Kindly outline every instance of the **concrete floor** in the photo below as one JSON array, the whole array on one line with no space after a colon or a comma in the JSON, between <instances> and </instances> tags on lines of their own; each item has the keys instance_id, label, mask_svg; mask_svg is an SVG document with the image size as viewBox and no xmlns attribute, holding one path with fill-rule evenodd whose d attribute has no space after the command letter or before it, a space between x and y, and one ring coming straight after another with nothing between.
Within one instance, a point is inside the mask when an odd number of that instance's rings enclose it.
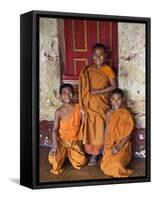
<instances>
[{"instance_id":1,"label":"concrete floor","mask_svg":"<svg viewBox=\"0 0 154 200\"><path fill-rule=\"evenodd\" d=\"M99 165L100 161L99 161L97 165L93 166L90 166L86 165L79 170L73 168L67 159L66 160L64 164L64 169L65 169L61 174L57 175L51 174L50 172L51 166L48 161L48 154L50 150L50 148L41 146L40 149L40 183L46 182L59 182L63 181L82 180L91 180L108 179L113 178L103 174L103 173L100 169ZM132 159L129 165L129 167L135 169L133 174L132 177L136 177L145 176L145 161L142 159Z\"/></svg>"}]
</instances>

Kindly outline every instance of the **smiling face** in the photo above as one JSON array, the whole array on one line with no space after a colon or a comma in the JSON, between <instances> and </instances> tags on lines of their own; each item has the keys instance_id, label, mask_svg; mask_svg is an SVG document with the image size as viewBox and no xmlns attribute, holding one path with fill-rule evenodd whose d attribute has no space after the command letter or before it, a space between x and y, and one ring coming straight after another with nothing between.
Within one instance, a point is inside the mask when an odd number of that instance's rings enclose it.
<instances>
[{"instance_id":1,"label":"smiling face","mask_svg":"<svg viewBox=\"0 0 154 200\"><path fill-rule=\"evenodd\" d=\"M92 54L94 64L95 64L97 68L100 68L104 61L106 57L106 54L104 49L102 48L95 48L93 51L93 56Z\"/></svg>"},{"instance_id":2,"label":"smiling face","mask_svg":"<svg viewBox=\"0 0 154 200\"><path fill-rule=\"evenodd\" d=\"M63 103L71 103L73 99L73 92L71 88L70 87L66 87L62 89L61 94L61 98Z\"/></svg>"},{"instance_id":3,"label":"smiling face","mask_svg":"<svg viewBox=\"0 0 154 200\"><path fill-rule=\"evenodd\" d=\"M122 95L118 93L114 93L111 98L111 104L114 110L115 110L123 106L124 101L124 97L122 97Z\"/></svg>"}]
</instances>

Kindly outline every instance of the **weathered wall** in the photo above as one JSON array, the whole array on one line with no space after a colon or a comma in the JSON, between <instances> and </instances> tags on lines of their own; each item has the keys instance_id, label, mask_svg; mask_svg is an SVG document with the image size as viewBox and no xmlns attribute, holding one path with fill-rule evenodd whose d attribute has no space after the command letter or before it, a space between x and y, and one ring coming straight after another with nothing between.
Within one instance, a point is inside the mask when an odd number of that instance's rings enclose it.
<instances>
[{"instance_id":1,"label":"weathered wall","mask_svg":"<svg viewBox=\"0 0 154 200\"><path fill-rule=\"evenodd\" d=\"M118 23L118 30L119 62L118 77L119 87L125 90L127 98L127 105L134 114L135 117L136 127L140 131L138 139L144 141L145 135L145 80L145 25L143 24L131 23ZM144 157L145 151L145 147L144 143L145 142L140 143L142 144L140 150L139 148L137 154L143 154L143 158Z\"/></svg>"},{"instance_id":2,"label":"weathered wall","mask_svg":"<svg viewBox=\"0 0 154 200\"><path fill-rule=\"evenodd\" d=\"M60 79L60 66L59 62L58 33L57 20L52 18L40 18L40 39L39 37L40 43L40 120L49 120L49 121L53 120L54 114L55 109L60 105L59 96L58 98L59 93Z\"/></svg>"}]
</instances>

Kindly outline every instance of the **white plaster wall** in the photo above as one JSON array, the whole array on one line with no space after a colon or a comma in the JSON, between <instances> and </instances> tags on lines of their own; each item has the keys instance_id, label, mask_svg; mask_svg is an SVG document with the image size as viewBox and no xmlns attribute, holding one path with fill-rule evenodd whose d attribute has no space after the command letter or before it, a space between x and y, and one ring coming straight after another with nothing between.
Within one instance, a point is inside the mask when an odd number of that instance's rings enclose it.
<instances>
[{"instance_id":1,"label":"white plaster wall","mask_svg":"<svg viewBox=\"0 0 154 200\"><path fill-rule=\"evenodd\" d=\"M144 24L130 23L118 23L118 39L119 53L118 51L119 57L119 72L118 77L119 87L124 90L125 90L127 98L127 105L135 115L136 121L136 127L139 128L145 128L145 26Z\"/></svg>"},{"instance_id":2,"label":"white plaster wall","mask_svg":"<svg viewBox=\"0 0 154 200\"><path fill-rule=\"evenodd\" d=\"M39 29L40 37L39 39L40 43L40 67L39 65L40 71L40 120L50 120L50 121L54 119L54 113L56 109L60 104L59 98L60 76L60 70L58 42L58 36L57 19L49 18L40 18L40 31Z\"/></svg>"}]
</instances>

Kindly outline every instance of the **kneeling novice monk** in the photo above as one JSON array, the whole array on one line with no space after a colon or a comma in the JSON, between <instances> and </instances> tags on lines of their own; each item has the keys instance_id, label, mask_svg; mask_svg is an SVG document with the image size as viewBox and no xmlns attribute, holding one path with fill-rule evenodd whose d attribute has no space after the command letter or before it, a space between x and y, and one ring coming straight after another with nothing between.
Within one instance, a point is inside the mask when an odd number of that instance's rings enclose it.
<instances>
[{"instance_id":1,"label":"kneeling novice monk","mask_svg":"<svg viewBox=\"0 0 154 200\"><path fill-rule=\"evenodd\" d=\"M69 161L70 161L74 168L78 169L86 163L86 158L81 146L81 145L78 140L78 134L80 126L80 112L79 105L74 103L73 100L74 89L73 89L72 85L68 84L63 84L60 88L60 93L63 104L61 107L56 110L55 115L53 128L52 133L53 146L50 152L49 153L48 159L49 161L52 165L51 173L58 174L63 171L62 168L66 156L68 156Z\"/></svg>"},{"instance_id":2,"label":"kneeling novice monk","mask_svg":"<svg viewBox=\"0 0 154 200\"><path fill-rule=\"evenodd\" d=\"M101 169L104 173L104 174L115 177L126 177L130 176L133 172L132 170L126 168L126 167L129 162L131 158L131 147L130 138L132 131L134 127L134 123L132 117L130 113L124 106L124 95L122 90L117 88L117 89L113 90L112 93L111 98L112 110L108 113L107 126L105 144L105 152L104 156L101 161Z\"/></svg>"}]
</instances>

